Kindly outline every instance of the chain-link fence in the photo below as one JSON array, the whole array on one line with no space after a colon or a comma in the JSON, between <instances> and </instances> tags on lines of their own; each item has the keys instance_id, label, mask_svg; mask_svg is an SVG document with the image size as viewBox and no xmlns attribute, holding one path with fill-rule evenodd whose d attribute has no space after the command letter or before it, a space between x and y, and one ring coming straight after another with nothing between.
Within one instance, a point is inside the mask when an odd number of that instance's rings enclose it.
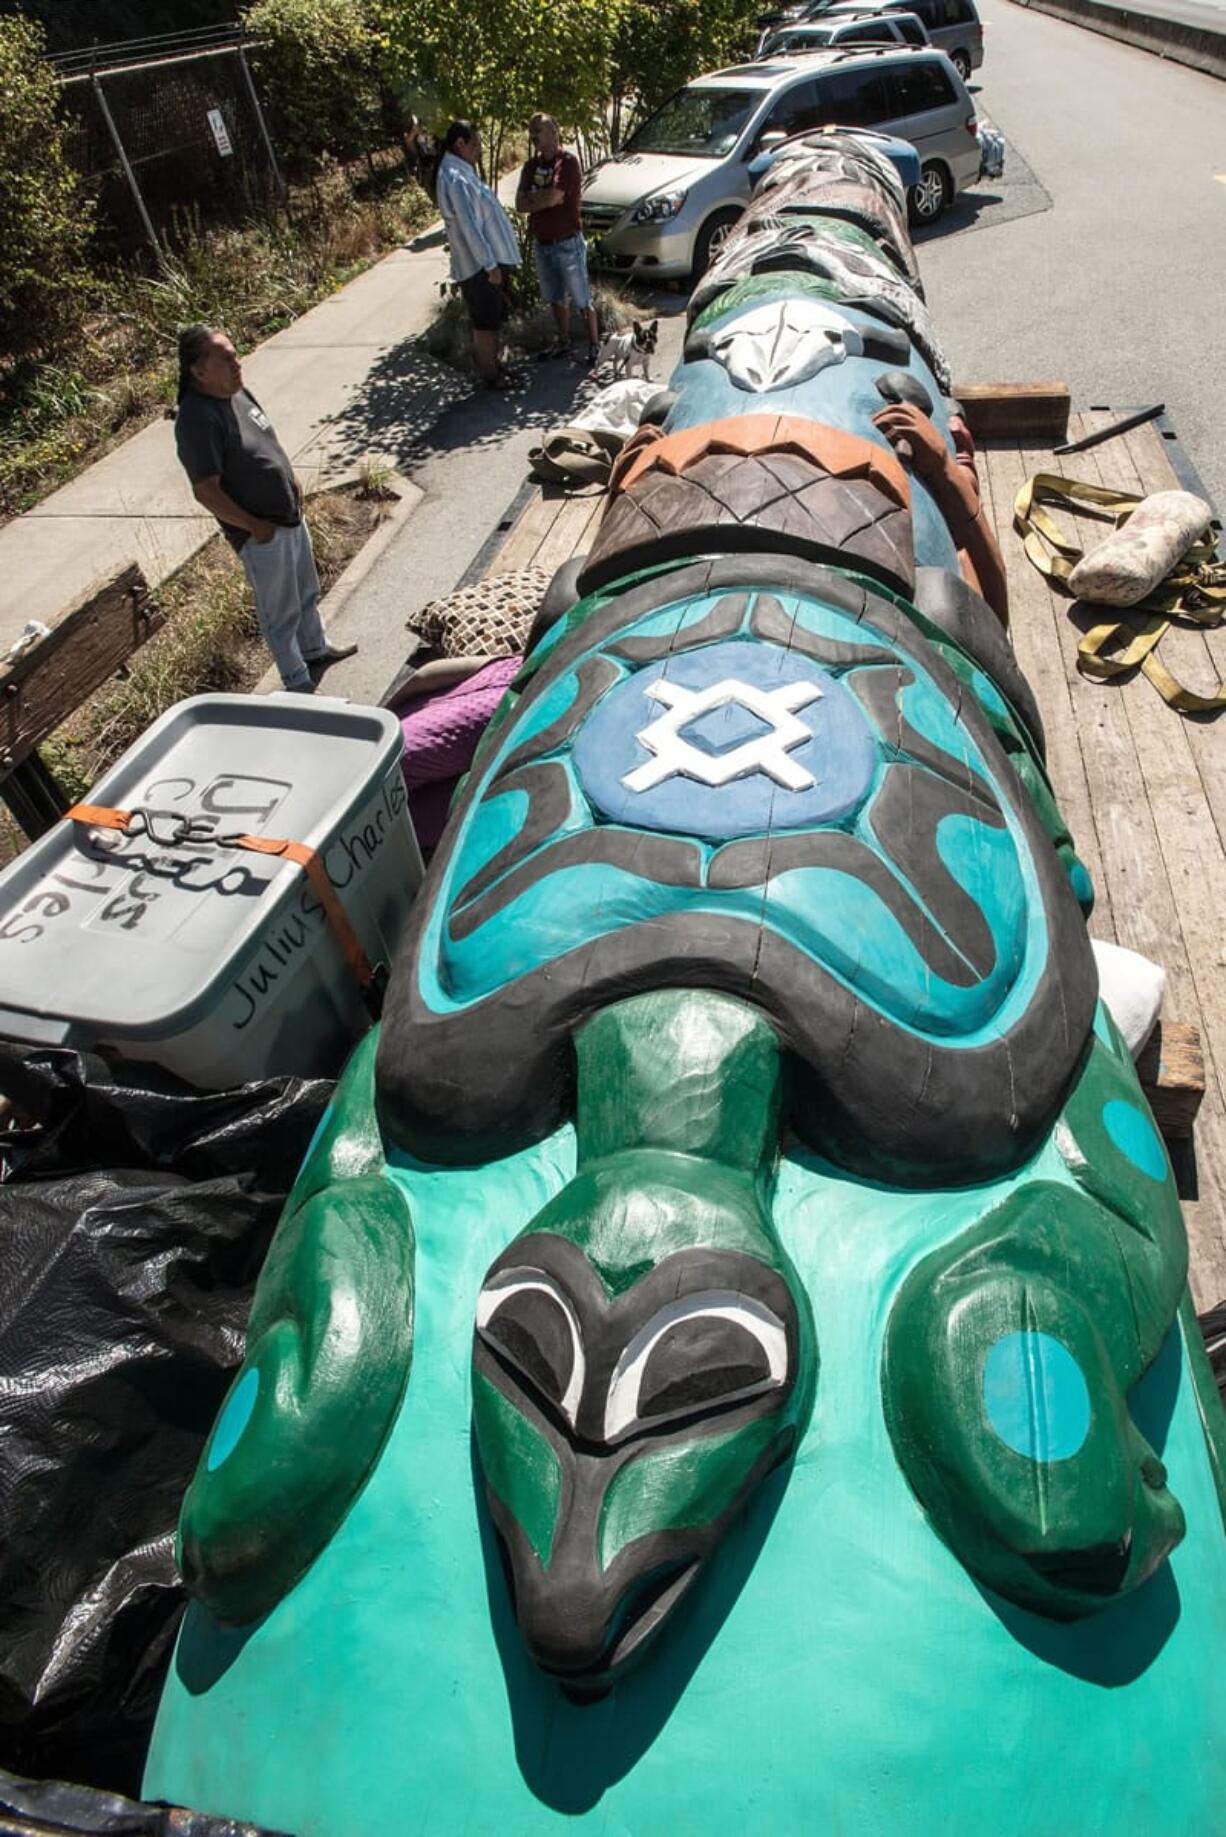
<instances>
[{"instance_id":1,"label":"chain-link fence","mask_svg":"<svg viewBox=\"0 0 1226 1837\"><path fill-rule=\"evenodd\" d=\"M214 30L58 58L69 157L97 191L100 221L119 251L130 254L143 243L170 247L188 223L239 222L272 209L283 197L282 181L239 35Z\"/></svg>"}]
</instances>

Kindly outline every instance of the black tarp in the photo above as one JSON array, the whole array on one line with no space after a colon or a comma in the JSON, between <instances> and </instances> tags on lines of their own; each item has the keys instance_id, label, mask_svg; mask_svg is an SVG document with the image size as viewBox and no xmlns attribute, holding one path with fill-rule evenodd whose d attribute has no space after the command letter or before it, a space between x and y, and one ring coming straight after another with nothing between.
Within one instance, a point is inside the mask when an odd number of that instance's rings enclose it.
<instances>
[{"instance_id":1,"label":"black tarp","mask_svg":"<svg viewBox=\"0 0 1226 1837\"><path fill-rule=\"evenodd\" d=\"M0 1043L0 1091L13 1101L19 1120L0 1146L0 1749L0 1762L20 1775L76 1780L136 1795L149 1731L184 1601L174 1569L174 1534L181 1497L241 1353L252 1290L280 1210L332 1089L326 1081L270 1080L218 1095L194 1092L162 1075L134 1072L61 1049L20 1049Z\"/></svg>"},{"instance_id":2,"label":"black tarp","mask_svg":"<svg viewBox=\"0 0 1226 1837\"><path fill-rule=\"evenodd\" d=\"M24 1780L0 1772L0 1837L276 1837L275 1833L223 1818L214 1818L178 1808L136 1803L118 1795L58 1782Z\"/></svg>"}]
</instances>

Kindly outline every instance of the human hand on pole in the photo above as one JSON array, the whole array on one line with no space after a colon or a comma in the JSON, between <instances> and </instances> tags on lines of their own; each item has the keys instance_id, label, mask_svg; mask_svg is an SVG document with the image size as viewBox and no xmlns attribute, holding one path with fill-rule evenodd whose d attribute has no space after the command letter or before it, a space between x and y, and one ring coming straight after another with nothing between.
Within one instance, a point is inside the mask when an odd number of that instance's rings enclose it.
<instances>
[{"instance_id":1,"label":"human hand on pole","mask_svg":"<svg viewBox=\"0 0 1226 1837\"><path fill-rule=\"evenodd\" d=\"M914 403L890 403L873 416L873 423L886 437L902 459L909 463L919 477L927 482L942 476L951 460L942 435L929 416Z\"/></svg>"}]
</instances>

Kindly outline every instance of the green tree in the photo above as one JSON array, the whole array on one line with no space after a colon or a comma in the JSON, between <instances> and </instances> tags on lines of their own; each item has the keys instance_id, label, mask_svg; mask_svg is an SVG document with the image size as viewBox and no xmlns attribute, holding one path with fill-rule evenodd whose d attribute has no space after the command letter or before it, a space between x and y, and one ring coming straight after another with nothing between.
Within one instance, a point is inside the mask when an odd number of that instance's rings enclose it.
<instances>
[{"instance_id":1,"label":"green tree","mask_svg":"<svg viewBox=\"0 0 1226 1837\"><path fill-rule=\"evenodd\" d=\"M606 118L609 101L613 50L625 0L465 0L459 5L438 0L377 0L386 52L403 80L404 93L421 96L441 126L450 118L472 118L482 129L487 170L497 173L508 136L523 129L532 113L544 108L567 130L593 133Z\"/></svg>"},{"instance_id":2,"label":"green tree","mask_svg":"<svg viewBox=\"0 0 1226 1837\"><path fill-rule=\"evenodd\" d=\"M341 158L367 151L385 139L381 118L380 47L365 0L258 0L244 15L247 29L259 42L252 54L275 142L289 164L303 166L325 151Z\"/></svg>"},{"instance_id":3,"label":"green tree","mask_svg":"<svg viewBox=\"0 0 1226 1837\"><path fill-rule=\"evenodd\" d=\"M692 78L752 52L757 35L755 20L762 9L761 0L622 0L613 52L610 79L609 131L613 145L619 144L637 123Z\"/></svg>"},{"instance_id":4,"label":"green tree","mask_svg":"<svg viewBox=\"0 0 1226 1837\"><path fill-rule=\"evenodd\" d=\"M20 17L0 17L0 252L0 349L11 355L53 348L60 336L79 320L89 278L85 260L92 231L92 211L66 153L63 128L58 115L59 86L43 58L44 40L40 27Z\"/></svg>"}]
</instances>

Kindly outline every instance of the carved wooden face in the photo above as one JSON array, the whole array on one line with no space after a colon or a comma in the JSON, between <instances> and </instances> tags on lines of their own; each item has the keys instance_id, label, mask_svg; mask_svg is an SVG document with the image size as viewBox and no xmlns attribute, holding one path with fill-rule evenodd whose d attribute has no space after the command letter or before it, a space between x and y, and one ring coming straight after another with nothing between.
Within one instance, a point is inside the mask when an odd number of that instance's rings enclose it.
<instances>
[{"instance_id":1,"label":"carved wooden face","mask_svg":"<svg viewBox=\"0 0 1226 1837\"><path fill-rule=\"evenodd\" d=\"M490 1507L509 1557L517 1618L531 1654L542 1667L582 1690L605 1686L640 1651L688 1589L736 1510L790 1447L800 1339L796 1307L782 1275L753 1256L724 1248L678 1250L619 1291L611 1291L578 1244L543 1230L518 1239L492 1266L478 1301L474 1358L474 1419Z\"/></svg>"}]
</instances>

